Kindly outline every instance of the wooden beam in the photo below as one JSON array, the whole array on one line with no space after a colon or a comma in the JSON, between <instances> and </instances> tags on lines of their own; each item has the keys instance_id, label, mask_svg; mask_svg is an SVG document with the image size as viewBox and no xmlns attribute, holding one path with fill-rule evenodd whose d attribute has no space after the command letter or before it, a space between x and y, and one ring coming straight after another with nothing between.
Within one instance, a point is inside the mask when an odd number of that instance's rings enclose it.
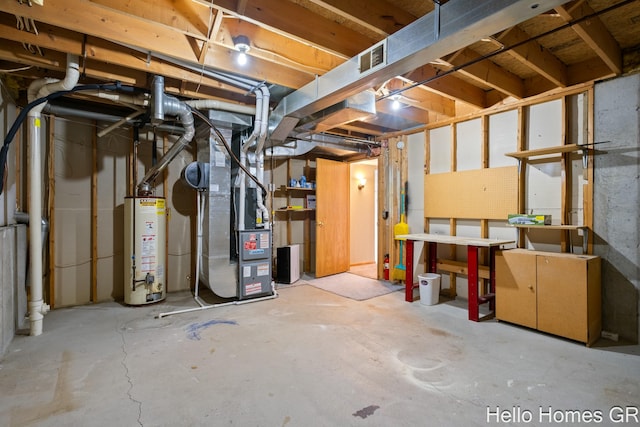
<instances>
[{"instance_id":1,"label":"wooden beam","mask_svg":"<svg viewBox=\"0 0 640 427\"><path fill-rule=\"evenodd\" d=\"M303 71L311 75L321 75L343 63L346 59L322 49L270 30L250 22L227 18L222 21L214 42L232 51L234 56L236 55L233 38L239 35L244 35L249 38L251 45L248 55L261 59L270 63L284 65L297 70Z\"/></svg>"},{"instance_id":2,"label":"wooden beam","mask_svg":"<svg viewBox=\"0 0 640 427\"><path fill-rule=\"evenodd\" d=\"M126 0L91 0L91 2L99 5L106 9L110 9L129 16L132 18L145 20L164 27L179 31L186 35L203 40L207 40L208 25L211 13L216 14L216 10L211 11L201 7L190 1L160 0L138 0L134 1Z\"/></svg>"},{"instance_id":3,"label":"wooden beam","mask_svg":"<svg viewBox=\"0 0 640 427\"><path fill-rule=\"evenodd\" d=\"M422 85L427 89L439 94L450 99L463 102L473 106L482 108L487 107L485 92L480 88L451 74L440 77L441 71L430 65L425 65L401 77L410 82L422 82L430 79L434 79Z\"/></svg>"},{"instance_id":4,"label":"wooden beam","mask_svg":"<svg viewBox=\"0 0 640 427\"><path fill-rule=\"evenodd\" d=\"M589 46L616 75L622 74L622 54L621 49L617 42L602 22L597 16L572 26L573 29ZM565 5L555 8L556 12L567 22L578 20L595 12L587 2L582 2L571 9Z\"/></svg>"},{"instance_id":5,"label":"wooden beam","mask_svg":"<svg viewBox=\"0 0 640 427\"><path fill-rule=\"evenodd\" d=\"M322 18L310 10L288 0L248 0L244 13L240 17L235 10L236 0L215 0L213 6L239 18L253 22L280 34L297 40L306 42L348 59L352 57L374 44L379 39L372 39L351 29L339 22L326 18Z\"/></svg>"},{"instance_id":6,"label":"wooden beam","mask_svg":"<svg viewBox=\"0 0 640 427\"><path fill-rule=\"evenodd\" d=\"M483 84L493 88L510 96L520 99L524 98L524 83L519 77L511 73L489 60L484 60L465 66L473 61L479 61L480 55L466 48L442 59L452 67L464 67L457 72L465 75Z\"/></svg>"},{"instance_id":7,"label":"wooden beam","mask_svg":"<svg viewBox=\"0 0 640 427\"><path fill-rule=\"evenodd\" d=\"M559 87L567 87L567 67L558 59L536 41L531 41L525 44L517 45L531 38L530 36L518 27L514 26L500 34L496 39L491 39L498 47L503 46L509 47L518 45L517 47L507 50L507 54L513 57L550 81L555 85Z\"/></svg>"},{"instance_id":8,"label":"wooden beam","mask_svg":"<svg viewBox=\"0 0 640 427\"><path fill-rule=\"evenodd\" d=\"M340 0L309 0L313 3L370 30L376 33L383 38L408 25L418 18L396 6L390 14L389 2L385 0L352 0L348 1Z\"/></svg>"},{"instance_id":9,"label":"wooden beam","mask_svg":"<svg viewBox=\"0 0 640 427\"><path fill-rule=\"evenodd\" d=\"M28 7L15 2L10 2L4 6L7 12L83 34L109 40L117 44L134 47L144 55L148 52L157 53L199 66L200 51L195 52L189 37L176 30L159 26L151 22L136 18L111 9L107 9L86 0L48 0L43 7ZM246 77L260 81L266 81L287 87L298 88L315 78L312 74L292 69L283 65L265 61L260 58L252 58L254 66L244 72ZM237 66L233 59L232 50L218 45L210 45L204 65L208 65L227 72L237 72ZM67 13L59 13L63 9Z\"/></svg>"}]
</instances>

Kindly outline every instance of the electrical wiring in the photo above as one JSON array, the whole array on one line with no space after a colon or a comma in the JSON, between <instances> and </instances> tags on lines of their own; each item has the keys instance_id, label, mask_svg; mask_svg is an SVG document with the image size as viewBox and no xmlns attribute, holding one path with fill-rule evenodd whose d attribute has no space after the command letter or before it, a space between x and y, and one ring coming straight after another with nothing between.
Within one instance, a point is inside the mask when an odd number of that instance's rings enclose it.
<instances>
[{"instance_id":1,"label":"electrical wiring","mask_svg":"<svg viewBox=\"0 0 640 427\"><path fill-rule=\"evenodd\" d=\"M123 85L119 82L105 84L92 84L76 86L72 89L65 91L60 91L52 93L44 97L36 99L25 106L19 114L4 139L4 143L0 151L0 194L2 194L4 189L4 178L9 147L15 136L18 130L26 118L30 110L39 105L75 92L89 90L109 90L127 92L131 93L136 92L145 92L133 86Z\"/></svg>"}]
</instances>

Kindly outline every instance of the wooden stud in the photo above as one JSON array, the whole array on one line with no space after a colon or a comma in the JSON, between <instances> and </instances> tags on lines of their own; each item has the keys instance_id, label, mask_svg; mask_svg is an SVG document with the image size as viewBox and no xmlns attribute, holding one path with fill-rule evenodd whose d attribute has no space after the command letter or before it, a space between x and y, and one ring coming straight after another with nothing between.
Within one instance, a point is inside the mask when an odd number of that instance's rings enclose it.
<instances>
[{"instance_id":1,"label":"wooden stud","mask_svg":"<svg viewBox=\"0 0 640 427\"><path fill-rule=\"evenodd\" d=\"M526 177L527 159L519 159L518 180L518 213L524 213L526 206ZM520 106L522 107L518 107L518 118L517 143L519 152L527 149L527 137L526 133L527 119L527 114L528 108ZM525 247L525 235L526 231L523 229L518 229L518 247Z\"/></svg>"},{"instance_id":2,"label":"wooden stud","mask_svg":"<svg viewBox=\"0 0 640 427\"><path fill-rule=\"evenodd\" d=\"M91 287L90 298L91 302L96 303L98 299L97 294L98 244L98 206L97 184L98 164L97 141L97 122L93 121L92 146L92 165L91 188L91 280Z\"/></svg>"},{"instance_id":3,"label":"wooden stud","mask_svg":"<svg viewBox=\"0 0 640 427\"><path fill-rule=\"evenodd\" d=\"M134 135L133 127L130 131L130 138L132 142L129 147L127 162L127 194L129 196L134 196L135 186L136 173L137 163L137 155L136 157L137 150L135 146L136 142L133 137Z\"/></svg>"},{"instance_id":4,"label":"wooden stud","mask_svg":"<svg viewBox=\"0 0 640 427\"><path fill-rule=\"evenodd\" d=\"M587 184L583 196L583 225L587 227L590 232L588 234L587 251L588 255L593 253L593 206L594 176L594 159L593 150L589 150L590 155L587 158L587 170L585 171ZM594 125L595 121L594 112L594 89L592 85L586 93L587 97L587 144L592 148L594 143Z\"/></svg>"},{"instance_id":5,"label":"wooden stud","mask_svg":"<svg viewBox=\"0 0 640 427\"><path fill-rule=\"evenodd\" d=\"M22 147L22 133L21 131L22 127L20 127L16 133L14 140L15 148L15 174L16 196L16 207L18 211L23 211L24 207L23 208L22 185L22 159L21 155ZM17 112L18 116L22 109L18 107Z\"/></svg>"},{"instance_id":6,"label":"wooden stud","mask_svg":"<svg viewBox=\"0 0 640 427\"><path fill-rule=\"evenodd\" d=\"M430 170L430 160L431 156L430 151L431 153L430 147L431 149L430 130L424 130L425 142L425 148L424 171L424 179L425 181L428 174L429 176ZM425 216L424 221L424 232L429 234L430 225L429 218ZM425 188L426 190L426 185ZM424 211L424 206L423 209Z\"/></svg>"},{"instance_id":7,"label":"wooden stud","mask_svg":"<svg viewBox=\"0 0 640 427\"><path fill-rule=\"evenodd\" d=\"M571 153L563 153L561 159L561 224L565 225L570 223L569 218L571 207ZM561 135L562 145L567 145L570 139L569 130L570 128L568 123L569 117L568 110L570 107L566 97L562 97L562 102ZM571 252L569 231L564 229L561 233L560 244L561 252Z\"/></svg>"}]
</instances>

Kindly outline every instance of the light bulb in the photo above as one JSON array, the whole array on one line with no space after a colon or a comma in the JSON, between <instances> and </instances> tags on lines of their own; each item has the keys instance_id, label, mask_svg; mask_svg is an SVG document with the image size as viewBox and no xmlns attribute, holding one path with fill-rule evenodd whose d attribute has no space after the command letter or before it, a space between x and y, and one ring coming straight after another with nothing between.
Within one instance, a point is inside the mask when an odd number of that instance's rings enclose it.
<instances>
[{"instance_id":1,"label":"light bulb","mask_svg":"<svg viewBox=\"0 0 640 427\"><path fill-rule=\"evenodd\" d=\"M244 51L240 51L237 58L237 63L242 66L244 66L247 62L247 56L245 52Z\"/></svg>"}]
</instances>

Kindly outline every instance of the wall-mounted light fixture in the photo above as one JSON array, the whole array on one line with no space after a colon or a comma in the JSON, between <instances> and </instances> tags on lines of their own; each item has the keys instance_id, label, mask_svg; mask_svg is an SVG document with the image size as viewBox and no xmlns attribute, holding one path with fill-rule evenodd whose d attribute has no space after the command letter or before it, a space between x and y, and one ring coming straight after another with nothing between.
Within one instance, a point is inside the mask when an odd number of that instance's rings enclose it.
<instances>
[{"instance_id":1,"label":"wall-mounted light fixture","mask_svg":"<svg viewBox=\"0 0 640 427\"><path fill-rule=\"evenodd\" d=\"M243 35L238 36L233 38L234 46L239 53L237 57L237 63L242 66L247 63L247 57L246 53L250 50L250 41L248 37Z\"/></svg>"},{"instance_id":2,"label":"wall-mounted light fixture","mask_svg":"<svg viewBox=\"0 0 640 427\"><path fill-rule=\"evenodd\" d=\"M362 177L358 179L358 189L361 190L365 187L367 181L366 178Z\"/></svg>"}]
</instances>

